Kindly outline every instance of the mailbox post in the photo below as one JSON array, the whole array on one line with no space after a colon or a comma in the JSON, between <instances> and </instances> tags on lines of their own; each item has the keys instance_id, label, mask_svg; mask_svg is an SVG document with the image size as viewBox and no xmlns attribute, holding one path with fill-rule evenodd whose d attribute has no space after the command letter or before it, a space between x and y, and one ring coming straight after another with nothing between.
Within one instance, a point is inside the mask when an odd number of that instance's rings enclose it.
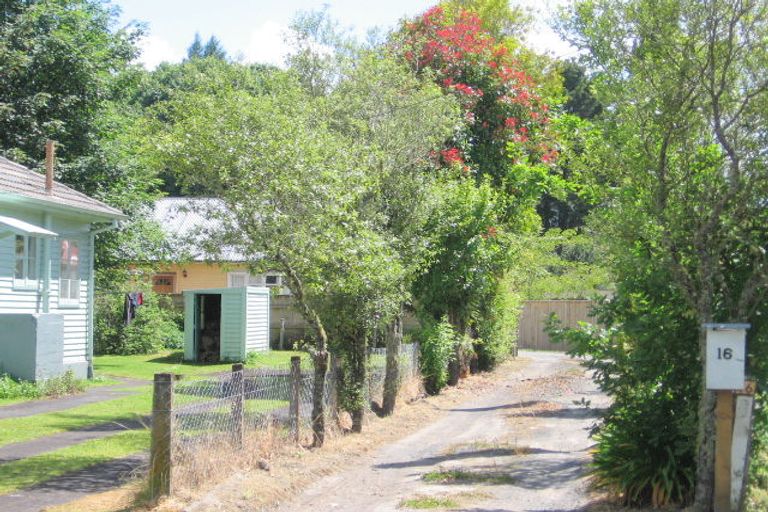
<instances>
[{"instance_id":1,"label":"mailbox post","mask_svg":"<svg viewBox=\"0 0 768 512\"><path fill-rule=\"evenodd\" d=\"M732 452L734 425L734 393L745 389L746 337L746 330L751 326L747 324L703 324L707 332L706 388L717 392L715 414L716 430L714 512L735 512L740 497L732 496L732 460L735 456Z\"/></svg>"}]
</instances>

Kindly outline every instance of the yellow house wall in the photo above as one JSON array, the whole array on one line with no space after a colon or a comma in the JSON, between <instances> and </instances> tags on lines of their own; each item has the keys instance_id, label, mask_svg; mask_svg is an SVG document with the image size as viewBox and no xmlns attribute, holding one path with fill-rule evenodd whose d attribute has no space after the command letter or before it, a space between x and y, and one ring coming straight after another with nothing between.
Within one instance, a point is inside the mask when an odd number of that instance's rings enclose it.
<instances>
[{"instance_id":1,"label":"yellow house wall","mask_svg":"<svg viewBox=\"0 0 768 512\"><path fill-rule=\"evenodd\" d=\"M241 265L229 264L225 267L220 264L212 264L200 262L193 262L182 265L172 265L158 272L159 273L172 273L176 275L174 293L179 294L187 290L191 290L213 288L227 288L227 273L233 271L244 270L245 266ZM187 273L187 278L182 274L185 269Z\"/></svg>"}]
</instances>

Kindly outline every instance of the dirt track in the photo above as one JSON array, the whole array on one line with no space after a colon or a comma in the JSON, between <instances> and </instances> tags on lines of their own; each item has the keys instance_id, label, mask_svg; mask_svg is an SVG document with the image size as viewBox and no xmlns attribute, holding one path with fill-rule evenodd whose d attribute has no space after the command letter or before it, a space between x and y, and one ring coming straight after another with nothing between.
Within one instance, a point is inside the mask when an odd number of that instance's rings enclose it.
<instances>
[{"instance_id":1,"label":"dirt track","mask_svg":"<svg viewBox=\"0 0 768 512\"><path fill-rule=\"evenodd\" d=\"M502 379L492 392L451 409L442 419L397 442L380 449L371 457L337 474L320 479L292 501L276 509L280 512L329 511L352 512L409 510L407 500L423 500L428 497L444 500L444 509L480 512L515 511L579 511L590 501L584 475L591 443L587 433L594 420L596 407L604 407L607 403L578 364L560 353L524 352L520 357L529 361L523 369Z\"/></svg>"}]
</instances>

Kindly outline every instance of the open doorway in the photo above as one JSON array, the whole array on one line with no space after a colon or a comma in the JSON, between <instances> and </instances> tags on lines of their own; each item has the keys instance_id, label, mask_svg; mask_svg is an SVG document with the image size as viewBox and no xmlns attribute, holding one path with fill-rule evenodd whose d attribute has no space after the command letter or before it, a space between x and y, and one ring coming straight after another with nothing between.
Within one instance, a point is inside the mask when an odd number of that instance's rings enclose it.
<instances>
[{"instance_id":1,"label":"open doorway","mask_svg":"<svg viewBox=\"0 0 768 512\"><path fill-rule=\"evenodd\" d=\"M221 294L201 294L195 296L195 334L196 360L199 362L219 362L220 358L221 340Z\"/></svg>"}]
</instances>

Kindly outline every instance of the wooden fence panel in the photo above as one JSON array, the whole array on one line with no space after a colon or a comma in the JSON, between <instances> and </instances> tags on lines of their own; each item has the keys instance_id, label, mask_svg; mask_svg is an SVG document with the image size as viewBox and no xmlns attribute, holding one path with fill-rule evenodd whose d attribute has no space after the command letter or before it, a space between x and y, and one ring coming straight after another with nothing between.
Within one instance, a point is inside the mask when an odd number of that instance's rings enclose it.
<instances>
[{"instance_id":1,"label":"wooden fence panel","mask_svg":"<svg viewBox=\"0 0 768 512\"><path fill-rule=\"evenodd\" d=\"M532 300L524 303L519 325L518 347L522 349L550 350L563 351L568 348L560 344L551 343L548 335L544 331L545 323L551 313L555 313L565 327L576 327L580 321L585 322L593 321L588 314L593 304L591 300Z\"/></svg>"}]
</instances>

